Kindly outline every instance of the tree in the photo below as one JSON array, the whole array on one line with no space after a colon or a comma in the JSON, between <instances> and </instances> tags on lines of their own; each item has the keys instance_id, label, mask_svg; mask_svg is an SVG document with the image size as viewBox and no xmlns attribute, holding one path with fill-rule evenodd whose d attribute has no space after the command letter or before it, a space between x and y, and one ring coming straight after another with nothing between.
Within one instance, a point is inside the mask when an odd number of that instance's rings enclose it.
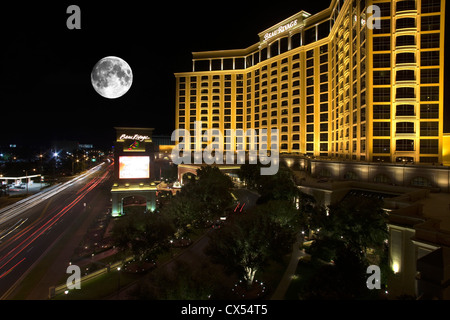
<instances>
[{"instance_id":1,"label":"tree","mask_svg":"<svg viewBox=\"0 0 450 320\"><path fill-rule=\"evenodd\" d=\"M324 239L331 240L327 242L335 242L352 251L362 259L366 258L367 249L370 248L378 250L383 248L383 244L388 235L386 221L386 215L379 202L371 198L367 199L351 197L329 207L329 215L326 217L322 211L320 218L316 219L316 227L320 229L317 242L319 245Z\"/></svg>"},{"instance_id":2,"label":"tree","mask_svg":"<svg viewBox=\"0 0 450 320\"><path fill-rule=\"evenodd\" d=\"M202 203L196 198L187 193L182 191L176 195L167 203L164 206L161 210L161 214L170 218L173 222L175 226L179 231L178 233L189 233L189 226L193 223L198 222L203 220L201 212L202 212Z\"/></svg>"},{"instance_id":3,"label":"tree","mask_svg":"<svg viewBox=\"0 0 450 320\"><path fill-rule=\"evenodd\" d=\"M259 215L250 219L249 216L242 217L236 224L227 226L212 234L208 246L204 252L210 256L213 262L222 264L230 272L236 272L238 276L244 279L249 287L252 285L256 272L262 268L267 262L270 256L271 246L271 240L268 219L264 219L264 217Z\"/></svg>"},{"instance_id":4,"label":"tree","mask_svg":"<svg viewBox=\"0 0 450 320\"><path fill-rule=\"evenodd\" d=\"M179 193L172 198L161 210L162 213L171 217L177 227L185 232L189 232L188 224L204 225L207 222L213 219L224 211L232 202L231 189L233 185L230 177L222 173L217 167L206 166L197 170L197 177L184 181L186 182Z\"/></svg>"},{"instance_id":5,"label":"tree","mask_svg":"<svg viewBox=\"0 0 450 320\"><path fill-rule=\"evenodd\" d=\"M283 200L272 200L264 204L256 206L252 213L254 215L260 215L264 219L266 219L270 230L272 258L280 258L291 250L292 244L296 241L296 236L300 229L301 223L299 212L293 201Z\"/></svg>"},{"instance_id":6,"label":"tree","mask_svg":"<svg viewBox=\"0 0 450 320\"><path fill-rule=\"evenodd\" d=\"M293 200L300 193L294 181L291 173L289 169L282 167L280 167L278 171L275 175L262 176L258 179L257 186L258 184L257 191L262 196L258 199L258 203L263 203L267 202L271 200Z\"/></svg>"},{"instance_id":7,"label":"tree","mask_svg":"<svg viewBox=\"0 0 450 320\"><path fill-rule=\"evenodd\" d=\"M255 210L256 214L261 214L275 223L283 227L289 227L298 228L299 224L299 210L297 210L293 201L287 200L272 200L262 205L256 206Z\"/></svg>"},{"instance_id":8,"label":"tree","mask_svg":"<svg viewBox=\"0 0 450 320\"><path fill-rule=\"evenodd\" d=\"M200 199L205 209L207 218L210 218L219 212L221 212L232 203L231 189L233 188L233 184L231 178L227 175L220 171L219 167L211 166L205 166L197 170L197 174L198 180L192 185L191 194L192 196L197 195Z\"/></svg>"},{"instance_id":9,"label":"tree","mask_svg":"<svg viewBox=\"0 0 450 320\"><path fill-rule=\"evenodd\" d=\"M261 176L260 173L261 164L255 164L245 163L240 166L240 167L237 173L240 179L240 180L244 181L248 189L256 189Z\"/></svg>"},{"instance_id":10,"label":"tree","mask_svg":"<svg viewBox=\"0 0 450 320\"><path fill-rule=\"evenodd\" d=\"M159 250L164 249L168 242L169 237L173 235L175 230L171 221L166 217L157 213L136 212L116 219L112 232L114 244L125 255L133 255L137 260L142 261L155 253Z\"/></svg>"},{"instance_id":11,"label":"tree","mask_svg":"<svg viewBox=\"0 0 450 320\"><path fill-rule=\"evenodd\" d=\"M314 227L319 229L310 251L314 260L334 261L334 265L325 267L318 271L318 275L323 281L315 280L310 285L316 288L308 295L309 297L330 296L344 298L359 298L369 294L365 284L367 266L371 264L368 254L369 248L374 252L373 256L378 256L377 263L381 268L385 254L385 241L387 237L386 215L382 209L379 202L372 199L367 199L350 197L337 204L329 206L329 216L322 211L318 212ZM319 290L321 283L325 286ZM324 276L329 276L325 281Z\"/></svg>"}]
</instances>

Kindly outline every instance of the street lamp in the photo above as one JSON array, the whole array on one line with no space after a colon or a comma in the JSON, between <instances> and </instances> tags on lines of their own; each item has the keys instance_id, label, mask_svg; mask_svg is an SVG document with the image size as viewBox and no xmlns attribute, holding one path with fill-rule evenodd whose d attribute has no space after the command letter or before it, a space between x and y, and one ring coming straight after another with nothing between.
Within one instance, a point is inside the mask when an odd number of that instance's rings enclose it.
<instances>
[{"instance_id":1,"label":"street lamp","mask_svg":"<svg viewBox=\"0 0 450 320\"><path fill-rule=\"evenodd\" d=\"M118 275L118 285L117 296L119 296L120 288L120 273L121 267L119 267L121 266L117 267Z\"/></svg>"}]
</instances>

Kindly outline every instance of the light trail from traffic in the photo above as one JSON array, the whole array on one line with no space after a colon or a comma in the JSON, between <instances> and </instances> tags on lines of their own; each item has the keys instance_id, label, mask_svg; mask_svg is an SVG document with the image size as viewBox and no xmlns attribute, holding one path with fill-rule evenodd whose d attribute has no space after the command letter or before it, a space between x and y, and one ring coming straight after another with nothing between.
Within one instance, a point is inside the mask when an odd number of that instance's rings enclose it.
<instances>
[{"instance_id":1,"label":"light trail from traffic","mask_svg":"<svg viewBox=\"0 0 450 320\"><path fill-rule=\"evenodd\" d=\"M93 168L92 168L85 173L71 180L61 184L59 184L49 189L28 197L9 206L0 210L0 225L4 224L11 219L19 215L24 211L40 203L66 189L71 186L75 183L80 181L94 173L99 170L104 163L103 163Z\"/></svg>"},{"instance_id":2,"label":"light trail from traffic","mask_svg":"<svg viewBox=\"0 0 450 320\"><path fill-rule=\"evenodd\" d=\"M43 218L42 217L37 221L9 240L8 243L21 241L16 245L6 254L0 258L0 279L8 274L21 263L26 259L24 258L12 266L8 267L15 258L37 240L42 235L49 230L68 212L77 204L84 199L84 197L107 178L111 170L107 170L102 176L93 179L77 192L78 196L66 206L60 210L44 223L40 226L33 230ZM72 182L79 181L79 177L70 181ZM110 169L112 164L107 168ZM88 175L84 175L83 178L87 176ZM7 268L7 270L2 270ZM88 174L94 173L92 172Z\"/></svg>"}]
</instances>

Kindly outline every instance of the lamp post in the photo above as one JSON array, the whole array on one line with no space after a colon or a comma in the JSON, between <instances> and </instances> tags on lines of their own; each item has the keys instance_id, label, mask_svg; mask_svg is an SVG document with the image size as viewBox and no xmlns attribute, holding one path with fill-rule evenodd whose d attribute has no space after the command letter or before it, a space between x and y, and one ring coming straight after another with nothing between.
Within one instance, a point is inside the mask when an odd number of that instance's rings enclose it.
<instances>
[{"instance_id":1,"label":"lamp post","mask_svg":"<svg viewBox=\"0 0 450 320\"><path fill-rule=\"evenodd\" d=\"M117 295L119 298L120 288L120 273L121 267L119 267L121 266L117 267L118 275L118 284Z\"/></svg>"}]
</instances>

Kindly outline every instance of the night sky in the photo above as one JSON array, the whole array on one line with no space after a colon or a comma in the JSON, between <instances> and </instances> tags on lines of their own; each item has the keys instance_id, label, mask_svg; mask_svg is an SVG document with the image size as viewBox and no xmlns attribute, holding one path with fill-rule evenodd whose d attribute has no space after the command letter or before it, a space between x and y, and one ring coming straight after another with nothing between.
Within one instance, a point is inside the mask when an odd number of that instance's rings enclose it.
<instances>
[{"instance_id":1,"label":"night sky","mask_svg":"<svg viewBox=\"0 0 450 320\"><path fill-rule=\"evenodd\" d=\"M59 1L50 4L44 1L3 5L0 10L2 71L0 91L0 144L45 144L53 140L73 140L101 145L110 145L114 138L113 126L155 127L154 134L171 134L175 124L175 72L190 71L193 51L245 48L257 42L257 33L302 10L315 13L329 6L328 0L318 5L319 1L289 1L256 2L230 1L224 2L202 1L167 1L163 2L133 1L112 2L108 1L71 2ZM130 64L134 77L131 89L119 99L106 99L97 94L91 85L90 76L93 66L102 58L109 55L121 57ZM81 10L81 30L69 30L66 26L66 20L71 15L65 12L70 4L77 4Z\"/></svg>"},{"instance_id":2,"label":"night sky","mask_svg":"<svg viewBox=\"0 0 450 320\"><path fill-rule=\"evenodd\" d=\"M257 33L302 10L314 14L330 6L330 0L303 1L170 1L128 1L114 2L108 1L70 2L60 1L52 3L37 1L25 3L17 1L0 7L0 52L2 59L0 91L0 145L13 143L22 144L46 144L53 140L71 140L103 146L109 146L114 138L114 126L155 127L154 134L171 134L175 124L175 72L191 71L192 52L199 51L245 48L259 41ZM128 62L132 69L134 77L132 87L123 97L116 99L106 99L97 94L91 85L90 76L93 67L102 57L117 56ZM69 30L66 26L66 20L71 15L65 12L70 4L77 4L81 10L81 30Z\"/></svg>"}]
</instances>

